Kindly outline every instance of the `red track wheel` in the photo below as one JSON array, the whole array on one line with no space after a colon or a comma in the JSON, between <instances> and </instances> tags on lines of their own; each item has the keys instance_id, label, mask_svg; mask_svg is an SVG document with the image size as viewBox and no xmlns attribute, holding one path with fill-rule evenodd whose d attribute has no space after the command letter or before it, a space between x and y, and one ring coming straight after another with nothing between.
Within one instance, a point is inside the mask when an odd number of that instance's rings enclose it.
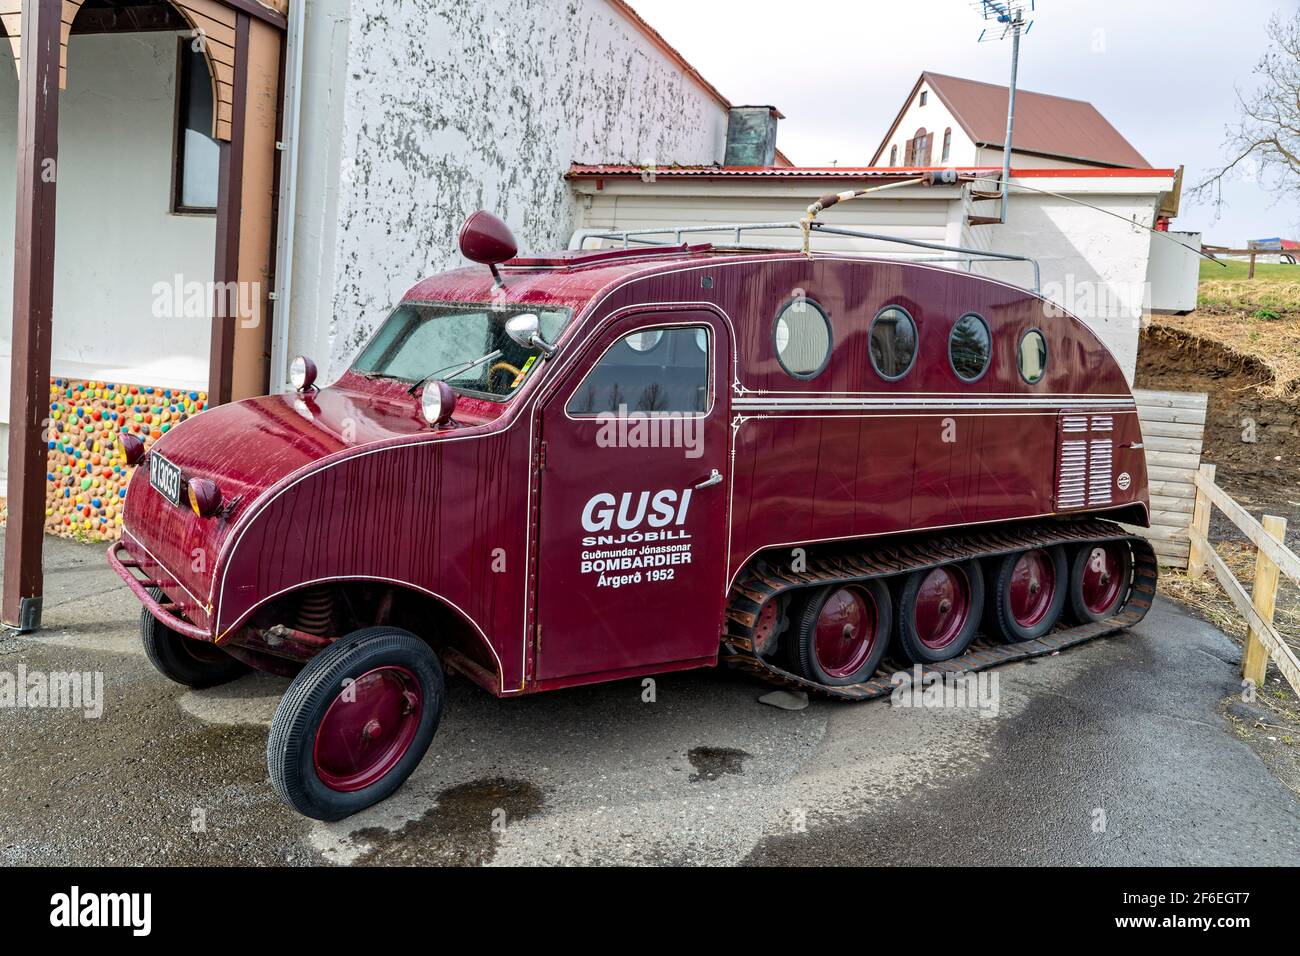
<instances>
[{"instance_id":1,"label":"red track wheel","mask_svg":"<svg viewBox=\"0 0 1300 956\"><path fill-rule=\"evenodd\" d=\"M1007 555L992 562L992 593L987 603L987 627L991 635L1011 644L1036 639L1048 633L1057 623L1067 598L1067 562L1064 548L1059 545L1047 548L1037 548Z\"/></svg>"},{"instance_id":2,"label":"red track wheel","mask_svg":"<svg viewBox=\"0 0 1300 956\"><path fill-rule=\"evenodd\" d=\"M887 587L879 580L831 585L815 591L803 610L793 649L799 668L807 679L829 686L844 686L868 680L878 667L889 643L892 614L892 601Z\"/></svg>"},{"instance_id":3,"label":"red track wheel","mask_svg":"<svg viewBox=\"0 0 1300 956\"><path fill-rule=\"evenodd\" d=\"M1079 547L1071 563L1069 596L1071 615L1080 624L1104 620L1118 613L1126 602L1129 594L1132 562L1130 546L1126 541L1110 541Z\"/></svg>"},{"instance_id":4,"label":"red track wheel","mask_svg":"<svg viewBox=\"0 0 1300 956\"><path fill-rule=\"evenodd\" d=\"M966 561L913 572L904 581L898 603L897 625L899 642L903 652L914 663L935 663L953 658L963 653L974 638L982 612L984 596L983 577L977 561Z\"/></svg>"},{"instance_id":5,"label":"red track wheel","mask_svg":"<svg viewBox=\"0 0 1300 956\"><path fill-rule=\"evenodd\" d=\"M372 627L341 638L312 658L291 684L274 716L267 748L268 770L273 788L284 801L308 817L336 821L368 807L391 795L416 768L430 745L440 719L444 694L443 672L437 656L427 644L411 633L393 627Z\"/></svg>"}]
</instances>

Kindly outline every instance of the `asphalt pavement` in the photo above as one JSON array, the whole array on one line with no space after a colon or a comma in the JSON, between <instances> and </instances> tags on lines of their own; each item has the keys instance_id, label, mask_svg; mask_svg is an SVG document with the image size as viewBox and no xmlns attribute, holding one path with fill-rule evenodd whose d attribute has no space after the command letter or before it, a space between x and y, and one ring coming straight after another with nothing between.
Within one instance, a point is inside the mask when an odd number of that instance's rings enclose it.
<instances>
[{"instance_id":1,"label":"asphalt pavement","mask_svg":"<svg viewBox=\"0 0 1300 956\"><path fill-rule=\"evenodd\" d=\"M659 676L650 702L639 679L500 701L453 677L442 726L419 770L392 799L348 820L329 825L305 819L279 804L265 778L266 729L287 681L255 674L213 690L191 691L156 674L138 644L139 605L103 562L103 547L47 538L44 628L37 636L0 638L0 678L77 671L103 677L102 710L0 705L0 864L666 864L1300 864L1300 802L1221 715L1221 702L1238 688L1238 650L1226 636L1163 599L1131 632L997 670L975 706L899 707L887 700L856 705L814 701L803 711L780 710L757 702L768 689L738 674L714 670Z\"/></svg>"}]
</instances>

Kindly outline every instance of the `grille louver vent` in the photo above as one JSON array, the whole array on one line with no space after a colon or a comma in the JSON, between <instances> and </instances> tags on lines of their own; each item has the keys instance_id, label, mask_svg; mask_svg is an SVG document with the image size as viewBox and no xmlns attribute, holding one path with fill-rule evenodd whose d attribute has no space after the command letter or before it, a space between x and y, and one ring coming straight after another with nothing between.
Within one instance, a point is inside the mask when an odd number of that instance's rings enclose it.
<instances>
[{"instance_id":1,"label":"grille louver vent","mask_svg":"<svg viewBox=\"0 0 1300 956\"><path fill-rule=\"evenodd\" d=\"M1057 504L1058 509L1076 508L1083 507L1086 503L1087 457L1087 442L1082 440L1061 442L1061 457L1058 473Z\"/></svg>"},{"instance_id":2,"label":"grille louver vent","mask_svg":"<svg viewBox=\"0 0 1300 956\"><path fill-rule=\"evenodd\" d=\"M1112 415L1066 415L1061 417L1056 502L1057 511L1105 505L1112 503L1113 465L1113 440L1109 437L1093 437L1113 432L1114 423Z\"/></svg>"}]
</instances>

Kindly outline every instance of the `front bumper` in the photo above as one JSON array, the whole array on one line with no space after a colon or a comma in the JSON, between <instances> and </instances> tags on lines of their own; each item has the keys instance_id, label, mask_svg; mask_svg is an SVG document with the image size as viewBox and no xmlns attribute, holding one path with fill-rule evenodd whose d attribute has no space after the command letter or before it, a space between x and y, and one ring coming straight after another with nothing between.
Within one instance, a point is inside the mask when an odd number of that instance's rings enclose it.
<instances>
[{"instance_id":1,"label":"front bumper","mask_svg":"<svg viewBox=\"0 0 1300 956\"><path fill-rule=\"evenodd\" d=\"M165 603L159 601L150 593L149 588L157 588L165 593L182 590L175 580L165 575L165 571L155 562L150 562L150 570L146 571L141 560L132 555L125 542L121 540L111 543L107 551L107 559L109 564L156 619L172 630L188 638L209 642L214 641L214 635L208 628L192 623L180 615L187 609L186 605L176 603L168 598ZM119 550L124 554L125 558L119 556ZM135 576L139 570L141 577Z\"/></svg>"}]
</instances>

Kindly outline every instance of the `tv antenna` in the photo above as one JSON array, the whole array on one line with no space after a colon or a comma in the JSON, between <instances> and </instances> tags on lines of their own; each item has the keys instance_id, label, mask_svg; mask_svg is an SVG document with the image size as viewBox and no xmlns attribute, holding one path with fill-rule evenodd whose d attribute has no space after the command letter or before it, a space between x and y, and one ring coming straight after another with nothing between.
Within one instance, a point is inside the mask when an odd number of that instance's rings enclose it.
<instances>
[{"instance_id":1,"label":"tv antenna","mask_svg":"<svg viewBox=\"0 0 1300 956\"><path fill-rule=\"evenodd\" d=\"M977 0L976 8L982 18L994 25L982 29L977 42L1011 39L1012 48L1006 131L1003 147L1004 156L1003 160L1000 217L1001 222L1006 223L1008 212L1008 191L1007 184L1009 180L1014 120L1020 38L1031 29L1034 21L1025 15L1034 13L1036 0Z\"/></svg>"}]
</instances>

